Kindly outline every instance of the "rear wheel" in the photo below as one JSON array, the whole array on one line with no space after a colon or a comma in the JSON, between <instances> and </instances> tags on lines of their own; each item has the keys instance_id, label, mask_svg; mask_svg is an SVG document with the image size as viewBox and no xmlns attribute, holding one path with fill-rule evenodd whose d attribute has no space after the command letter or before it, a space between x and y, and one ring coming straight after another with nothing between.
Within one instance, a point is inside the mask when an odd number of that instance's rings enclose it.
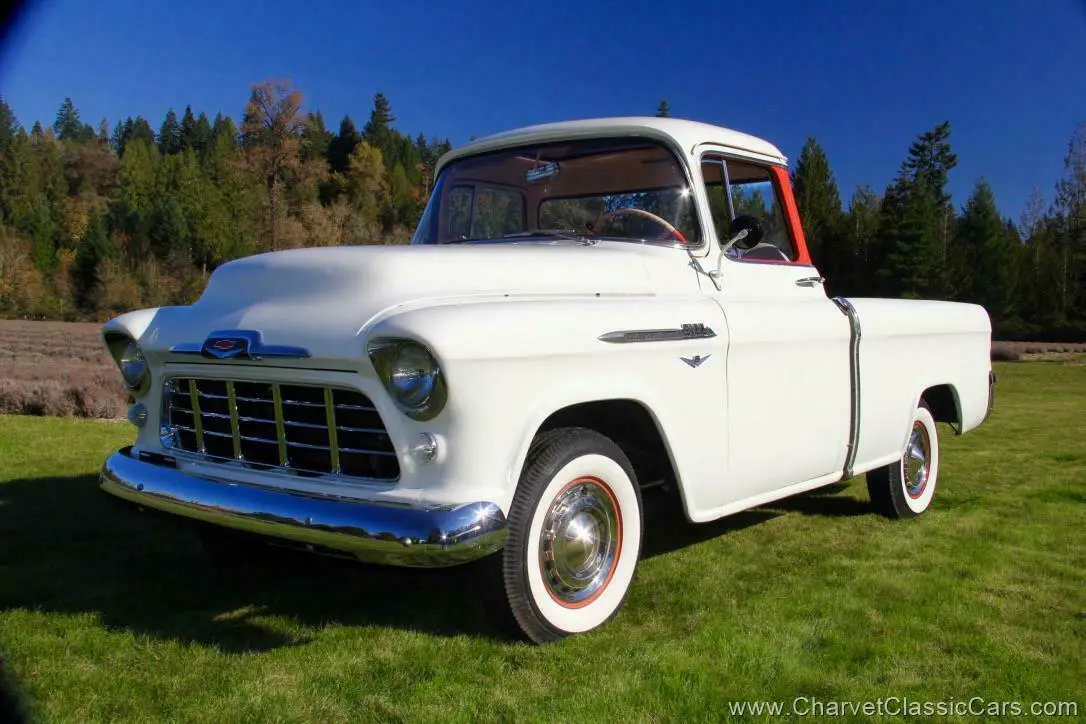
<instances>
[{"instance_id":1,"label":"rear wheel","mask_svg":"<svg viewBox=\"0 0 1086 724\"><path fill-rule=\"evenodd\" d=\"M640 551L642 527L641 498L634 472L624 452L608 438L585 428L565 428L542 433L532 445L508 516L509 534L501 559L506 601L521 631L536 643L551 642L572 634L583 633L604 624L616 615L627 596Z\"/></svg>"},{"instance_id":2,"label":"rear wheel","mask_svg":"<svg viewBox=\"0 0 1086 724\"><path fill-rule=\"evenodd\" d=\"M916 411L905 452L901 459L882 468L867 472L867 484L872 503L884 515L894 518L912 518L926 511L930 505L935 492L939 466L939 453L938 436L935 421L926 403L921 402Z\"/></svg>"}]
</instances>

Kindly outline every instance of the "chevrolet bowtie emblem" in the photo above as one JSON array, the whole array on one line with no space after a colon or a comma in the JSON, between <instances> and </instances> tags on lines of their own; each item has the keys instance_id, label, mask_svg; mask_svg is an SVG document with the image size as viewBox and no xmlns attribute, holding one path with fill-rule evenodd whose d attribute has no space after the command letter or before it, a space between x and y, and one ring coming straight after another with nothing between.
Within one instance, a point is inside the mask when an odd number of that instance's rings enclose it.
<instances>
[{"instance_id":1,"label":"chevrolet bowtie emblem","mask_svg":"<svg viewBox=\"0 0 1086 724\"><path fill-rule=\"evenodd\" d=\"M691 358L681 357L682 361L689 365L690 367L695 368L699 366L704 362L712 356L708 355L703 356L699 355L695 355L695 356Z\"/></svg>"}]
</instances>

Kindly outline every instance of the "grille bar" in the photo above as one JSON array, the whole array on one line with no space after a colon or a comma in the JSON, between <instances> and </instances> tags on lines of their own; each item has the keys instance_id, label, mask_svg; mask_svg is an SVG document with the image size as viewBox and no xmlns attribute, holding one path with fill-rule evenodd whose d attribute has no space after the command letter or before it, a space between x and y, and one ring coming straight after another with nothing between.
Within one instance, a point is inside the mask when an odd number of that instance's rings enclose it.
<instances>
[{"instance_id":1,"label":"grille bar","mask_svg":"<svg viewBox=\"0 0 1086 724\"><path fill-rule=\"evenodd\" d=\"M211 462L235 462L254 469L272 469L308 476L334 475L350 478L394 480L399 477L398 457L376 408L368 398L359 391L321 386L195 377L169 380L164 401L164 422L171 433L163 438L168 446L201 455Z\"/></svg>"},{"instance_id":2,"label":"grille bar","mask_svg":"<svg viewBox=\"0 0 1086 724\"><path fill-rule=\"evenodd\" d=\"M190 411L193 417L197 448L199 452L204 452L205 448L203 434L198 392L196 388L195 381L190 379L188 385L192 408Z\"/></svg>"},{"instance_id":3,"label":"grille bar","mask_svg":"<svg viewBox=\"0 0 1086 724\"><path fill-rule=\"evenodd\" d=\"M237 404L235 396L234 381L228 380L226 384L230 423L233 446L234 457L239 460L243 459L241 448L241 437L239 427Z\"/></svg>"},{"instance_id":4,"label":"grille bar","mask_svg":"<svg viewBox=\"0 0 1086 724\"><path fill-rule=\"evenodd\" d=\"M279 464L285 467L288 465L288 452L285 433L282 398L280 386L278 383L272 385L275 420L278 444Z\"/></svg>"},{"instance_id":5,"label":"grille bar","mask_svg":"<svg viewBox=\"0 0 1086 724\"><path fill-rule=\"evenodd\" d=\"M341 472L340 457L340 452L337 437L335 406L333 395L331 388L324 388L324 403L326 414L332 470L335 474Z\"/></svg>"}]
</instances>

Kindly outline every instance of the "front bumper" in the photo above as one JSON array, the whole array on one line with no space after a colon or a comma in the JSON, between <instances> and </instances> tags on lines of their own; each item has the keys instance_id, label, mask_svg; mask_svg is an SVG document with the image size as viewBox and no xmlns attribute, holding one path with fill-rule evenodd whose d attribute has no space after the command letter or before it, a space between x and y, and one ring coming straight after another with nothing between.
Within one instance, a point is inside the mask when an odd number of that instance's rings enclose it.
<instances>
[{"instance_id":1,"label":"front bumper","mask_svg":"<svg viewBox=\"0 0 1086 724\"><path fill-rule=\"evenodd\" d=\"M346 554L363 561L410 567L442 567L464 563L501 549L507 534L505 516L497 505L485 502L433 508L408 507L340 498L320 497L188 475L169 464L139 460L128 446L112 454L104 463L100 476L102 490L143 507L296 544Z\"/></svg>"}]
</instances>

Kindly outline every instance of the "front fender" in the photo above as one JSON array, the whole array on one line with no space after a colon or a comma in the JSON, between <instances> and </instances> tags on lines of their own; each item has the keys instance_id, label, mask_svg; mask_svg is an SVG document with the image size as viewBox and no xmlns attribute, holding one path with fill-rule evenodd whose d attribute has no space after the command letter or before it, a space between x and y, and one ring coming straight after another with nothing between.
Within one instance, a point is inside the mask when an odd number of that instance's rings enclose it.
<instances>
[{"instance_id":1,"label":"front fender","mask_svg":"<svg viewBox=\"0 0 1086 724\"><path fill-rule=\"evenodd\" d=\"M488 490L472 490L479 499L493 500L507 512L531 441L542 423L557 410L574 404L609 399L632 399L647 408L658 423L689 507L697 488L685 485L683 480L705 480L711 468L726 459L725 370L728 334L722 311L710 299L692 297L668 299L640 295L635 297L517 298L442 305L408 310L382 319L370 329L366 337L410 337L428 345L447 377L449 393L446 409L435 419L419 426L444 436L448 443L440 478L429 481L431 486L486 485ZM714 337L630 343L609 343L598 338L614 331L673 329L700 323L714 331ZM706 361L696 366L683 362L683 358L703 357Z\"/></svg>"}]
</instances>

